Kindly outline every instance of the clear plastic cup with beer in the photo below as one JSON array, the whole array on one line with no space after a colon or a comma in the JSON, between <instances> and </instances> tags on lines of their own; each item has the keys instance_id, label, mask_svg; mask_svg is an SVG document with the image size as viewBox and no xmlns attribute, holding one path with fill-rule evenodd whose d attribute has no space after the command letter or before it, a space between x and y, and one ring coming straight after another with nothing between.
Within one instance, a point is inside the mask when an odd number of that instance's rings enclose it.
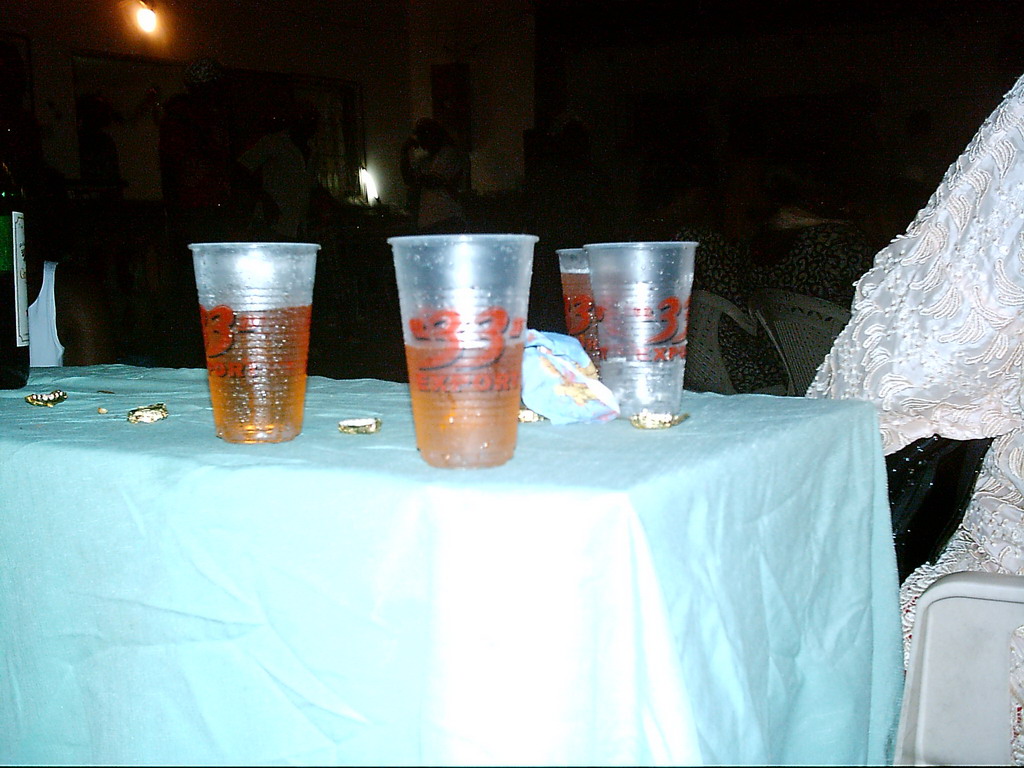
<instances>
[{"instance_id":1,"label":"clear plastic cup with beer","mask_svg":"<svg viewBox=\"0 0 1024 768\"><path fill-rule=\"evenodd\" d=\"M233 443L269 443L289 441L301 433L306 389L306 372L317 244L269 242L265 243L191 243L216 436Z\"/></svg>"},{"instance_id":2,"label":"clear plastic cup with beer","mask_svg":"<svg viewBox=\"0 0 1024 768\"><path fill-rule=\"evenodd\" d=\"M595 364L599 364L597 325L594 300L591 287L589 261L584 248L567 248L555 250L559 261L564 310L567 333L576 338Z\"/></svg>"},{"instance_id":3,"label":"clear plastic cup with beer","mask_svg":"<svg viewBox=\"0 0 1024 768\"><path fill-rule=\"evenodd\" d=\"M392 237L388 240L393 253L399 295L413 416L417 445L423 459L431 466L449 468L491 467L506 463L515 452L521 392L521 372L535 236L514 234L460 234Z\"/></svg>"},{"instance_id":4,"label":"clear plastic cup with beer","mask_svg":"<svg viewBox=\"0 0 1024 768\"><path fill-rule=\"evenodd\" d=\"M684 377L688 312L694 269L695 242L668 241L588 244L584 246L589 259L591 284L599 320L600 379L616 396L622 418L632 419L645 413L651 416L667 418L679 415Z\"/></svg>"}]
</instances>

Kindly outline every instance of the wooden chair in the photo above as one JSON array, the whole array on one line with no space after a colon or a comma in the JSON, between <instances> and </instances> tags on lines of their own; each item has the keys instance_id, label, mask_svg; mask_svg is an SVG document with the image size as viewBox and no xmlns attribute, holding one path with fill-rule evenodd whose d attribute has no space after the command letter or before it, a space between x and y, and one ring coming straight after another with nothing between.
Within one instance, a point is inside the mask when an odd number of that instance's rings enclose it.
<instances>
[{"instance_id":1,"label":"wooden chair","mask_svg":"<svg viewBox=\"0 0 1024 768\"><path fill-rule=\"evenodd\" d=\"M787 378L787 395L804 396L818 368L829 352L835 339L851 317L849 310L833 303L817 298L779 289L763 289L752 294L749 304L752 314L764 328L783 361Z\"/></svg>"}]
</instances>

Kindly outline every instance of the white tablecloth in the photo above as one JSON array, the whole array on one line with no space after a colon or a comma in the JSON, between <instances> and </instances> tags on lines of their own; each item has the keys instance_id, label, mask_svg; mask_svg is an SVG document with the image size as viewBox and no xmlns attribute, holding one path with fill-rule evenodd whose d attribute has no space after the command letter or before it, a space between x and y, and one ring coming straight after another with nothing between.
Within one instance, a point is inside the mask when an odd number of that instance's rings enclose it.
<instances>
[{"instance_id":1,"label":"white tablecloth","mask_svg":"<svg viewBox=\"0 0 1024 768\"><path fill-rule=\"evenodd\" d=\"M667 431L638 431L621 421L600 425L521 425L516 457L502 468L458 471L430 468L416 455L406 386L387 382L311 379L304 432L292 443L240 447L215 439L203 371L110 367L34 370L28 389L0 395L0 762L188 764L877 764L886 762L902 686L896 576L879 433L869 404L760 396L685 395L689 421ZM368 437L339 434L338 418L379 414L384 430ZM128 408L164 401L171 417L153 425L128 424ZM28 406L23 395L58 387L71 395L54 409Z\"/></svg>"}]
</instances>

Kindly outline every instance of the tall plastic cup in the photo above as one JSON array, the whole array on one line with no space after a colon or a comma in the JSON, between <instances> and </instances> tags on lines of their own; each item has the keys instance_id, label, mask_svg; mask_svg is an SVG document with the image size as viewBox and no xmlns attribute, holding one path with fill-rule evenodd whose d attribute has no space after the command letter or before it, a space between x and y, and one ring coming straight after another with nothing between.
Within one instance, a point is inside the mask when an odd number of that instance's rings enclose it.
<instances>
[{"instance_id":1,"label":"tall plastic cup","mask_svg":"<svg viewBox=\"0 0 1024 768\"><path fill-rule=\"evenodd\" d=\"M300 433L303 422L311 309L316 257L320 245L270 242L266 243L201 243L189 245L193 255L210 390L216 434L230 443L271 443L291 440Z\"/></svg>"},{"instance_id":2,"label":"tall plastic cup","mask_svg":"<svg viewBox=\"0 0 1024 768\"><path fill-rule=\"evenodd\" d=\"M516 442L521 391L521 372L535 235L465 234L393 237L387 241L392 246L399 296L417 446L425 462L436 467L485 467L501 465L513 456Z\"/></svg>"},{"instance_id":3,"label":"tall plastic cup","mask_svg":"<svg viewBox=\"0 0 1024 768\"><path fill-rule=\"evenodd\" d=\"M574 336L595 363L600 362L596 359L598 347L597 321L593 296L591 288L589 261L583 248L556 249L558 255L567 333Z\"/></svg>"},{"instance_id":4,"label":"tall plastic cup","mask_svg":"<svg viewBox=\"0 0 1024 768\"><path fill-rule=\"evenodd\" d=\"M631 418L645 412L660 416L674 416L679 414L684 374L688 310L697 242L672 242L591 243L584 246L589 259L591 283L600 320L598 326L601 381L617 396L621 417Z\"/></svg>"}]
</instances>

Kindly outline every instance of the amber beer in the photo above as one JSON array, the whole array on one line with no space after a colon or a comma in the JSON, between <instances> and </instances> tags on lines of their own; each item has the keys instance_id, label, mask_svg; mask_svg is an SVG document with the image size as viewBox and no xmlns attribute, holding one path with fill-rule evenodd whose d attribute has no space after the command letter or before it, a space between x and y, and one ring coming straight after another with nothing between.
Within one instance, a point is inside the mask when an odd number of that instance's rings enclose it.
<instances>
[{"instance_id":1,"label":"amber beer","mask_svg":"<svg viewBox=\"0 0 1024 768\"><path fill-rule=\"evenodd\" d=\"M315 262L319 245L306 243L244 242L236 243L195 243L188 246L192 250L216 436L233 443L276 443L294 439L302 430Z\"/></svg>"},{"instance_id":2,"label":"amber beer","mask_svg":"<svg viewBox=\"0 0 1024 768\"><path fill-rule=\"evenodd\" d=\"M561 272L561 279L567 334L574 336L592 359L597 353L599 347L594 303L591 289L589 273L571 272Z\"/></svg>"},{"instance_id":3,"label":"amber beer","mask_svg":"<svg viewBox=\"0 0 1024 768\"><path fill-rule=\"evenodd\" d=\"M303 421L311 305L254 312L234 312L228 308L201 309L209 384L216 434L229 442L254 443L288 441L300 433Z\"/></svg>"},{"instance_id":4,"label":"amber beer","mask_svg":"<svg viewBox=\"0 0 1024 768\"><path fill-rule=\"evenodd\" d=\"M531 234L464 234L390 237L400 301L413 421L421 458L432 466L444 468L496 467L512 459L516 446L523 356L534 245L539 239Z\"/></svg>"},{"instance_id":5,"label":"amber beer","mask_svg":"<svg viewBox=\"0 0 1024 768\"><path fill-rule=\"evenodd\" d=\"M433 466L449 468L497 466L510 460L515 450L520 402L523 344L521 340L506 346L500 358L485 369L463 370L456 368L437 370L428 364L437 351L430 345L406 344L406 356L410 379L410 392L418 447L424 460Z\"/></svg>"}]
</instances>

